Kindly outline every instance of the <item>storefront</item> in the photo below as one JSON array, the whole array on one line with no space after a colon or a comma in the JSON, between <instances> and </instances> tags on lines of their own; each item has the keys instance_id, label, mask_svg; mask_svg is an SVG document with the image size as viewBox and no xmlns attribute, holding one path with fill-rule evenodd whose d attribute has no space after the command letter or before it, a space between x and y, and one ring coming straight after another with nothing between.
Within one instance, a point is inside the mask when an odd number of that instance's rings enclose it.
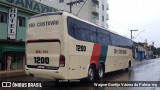
<instances>
[{"instance_id":1,"label":"storefront","mask_svg":"<svg viewBox=\"0 0 160 90\"><path fill-rule=\"evenodd\" d=\"M23 75L26 73L24 73L25 57L25 46L24 42L8 41L4 40L6 41L0 41L1 42L0 47L0 78L7 77L15 76L19 75Z\"/></svg>"},{"instance_id":2,"label":"storefront","mask_svg":"<svg viewBox=\"0 0 160 90\"><path fill-rule=\"evenodd\" d=\"M15 76L20 75L24 75L25 55L25 40L27 24L27 20L28 20L30 16L40 13L47 12L54 12L58 9L56 9L37 2L33 0L0 0L0 78L7 77Z\"/></svg>"}]
</instances>

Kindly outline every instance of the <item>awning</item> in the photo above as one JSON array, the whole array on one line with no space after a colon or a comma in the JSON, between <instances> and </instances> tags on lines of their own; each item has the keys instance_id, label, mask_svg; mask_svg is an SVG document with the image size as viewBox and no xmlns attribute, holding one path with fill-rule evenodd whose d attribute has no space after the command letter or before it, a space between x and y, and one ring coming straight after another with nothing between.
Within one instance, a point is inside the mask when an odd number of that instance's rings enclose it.
<instances>
[{"instance_id":1,"label":"awning","mask_svg":"<svg viewBox=\"0 0 160 90\"><path fill-rule=\"evenodd\" d=\"M25 52L25 46L19 45L15 45L7 44L4 44L0 45L0 52L14 51L21 52Z\"/></svg>"}]
</instances>

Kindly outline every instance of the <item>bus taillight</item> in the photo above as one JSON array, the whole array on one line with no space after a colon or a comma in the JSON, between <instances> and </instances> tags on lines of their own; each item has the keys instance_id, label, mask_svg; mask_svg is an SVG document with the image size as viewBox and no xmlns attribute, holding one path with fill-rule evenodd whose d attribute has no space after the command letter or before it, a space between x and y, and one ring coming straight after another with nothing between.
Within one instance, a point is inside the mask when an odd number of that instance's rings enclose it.
<instances>
[{"instance_id":1,"label":"bus taillight","mask_svg":"<svg viewBox=\"0 0 160 90\"><path fill-rule=\"evenodd\" d=\"M59 65L60 67L64 67L65 65L65 56L61 54L59 60Z\"/></svg>"}]
</instances>

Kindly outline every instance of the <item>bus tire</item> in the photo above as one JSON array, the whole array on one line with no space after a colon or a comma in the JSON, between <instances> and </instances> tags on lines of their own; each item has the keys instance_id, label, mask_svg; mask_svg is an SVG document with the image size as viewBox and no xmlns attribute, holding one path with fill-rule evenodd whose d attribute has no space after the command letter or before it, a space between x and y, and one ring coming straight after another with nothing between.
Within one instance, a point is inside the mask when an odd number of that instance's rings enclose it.
<instances>
[{"instance_id":1,"label":"bus tire","mask_svg":"<svg viewBox=\"0 0 160 90\"><path fill-rule=\"evenodd\" d=\"M102 80L101 79L103 78L105 70L104 69L104 65L100 64L98 68L98 79Z\"/></svg>"},{"instance_id":2,"label":"bus tire","mask_svg":"<svg viewBox=\"0 0 160 90\"><path fill-rule=\"evenodd\" d=\"M96 77L96 70L94 66L92 65L91 65L88 70L88 81L94 81Z\"/></svg>"},{"instance_id":3,"label":"bus tire","mask_svg":"<svg viewBox=\"0 0 160 90\"><path fill-rule=\"evenodd\" d=\"M126 68L124 69L128 72L130 70L131 66L131 61L129 61L128 64L128 68Z\"/></svg>"}]
</instances>

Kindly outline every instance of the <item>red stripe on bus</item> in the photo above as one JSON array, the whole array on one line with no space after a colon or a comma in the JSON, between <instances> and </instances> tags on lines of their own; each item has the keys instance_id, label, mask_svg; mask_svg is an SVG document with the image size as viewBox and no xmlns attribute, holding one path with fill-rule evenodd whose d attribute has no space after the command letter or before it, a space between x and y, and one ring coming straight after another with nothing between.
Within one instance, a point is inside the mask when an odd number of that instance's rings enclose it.
<instances>
[{"instance_id":1,"label":"red stripe on bus","mask_svg":"<svg viewBox=\"0 0 160 90\"><path fill-rule=\"evenodd\" d=\"M91 63L95 63L97 67L100 56L102 45L100 44L94 44L94 45L91 58L90 63L91 65Z\"/></svg>"}]
</instances>

